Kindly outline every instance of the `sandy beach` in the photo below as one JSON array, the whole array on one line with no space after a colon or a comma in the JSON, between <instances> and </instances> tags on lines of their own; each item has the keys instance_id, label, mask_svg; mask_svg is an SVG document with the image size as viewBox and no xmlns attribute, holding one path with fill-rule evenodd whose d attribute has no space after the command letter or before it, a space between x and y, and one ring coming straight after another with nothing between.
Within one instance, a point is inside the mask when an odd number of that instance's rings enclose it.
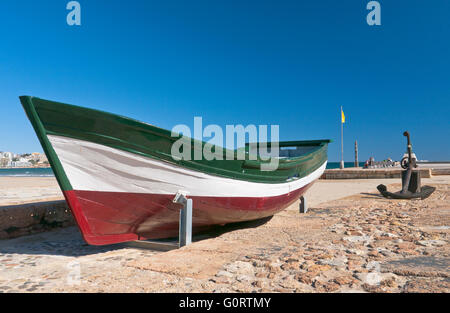
<instances>
[{"instance_id":1,"label":"sandy beach","mask_svg":"<svg viewBox=\"0 0 450 313\"><path fill-rule=\"evenodd\" d=\"M399 179L371 180L319 180L307 194L310 211L306 214L298 214L298 202L269 220L222 227L196 238L193 245L177 250L163 252L139 248L127 244L99 247L84 244L76 226L14 239L0 241L0 292L240 292L450 292L449 251L450 207L448 203L450 176L435 176L422 182L437 187L437 191L429 198L423 201L388 200L379 196L374 188L381 182L393 190L400 189ZM62 199L54 178L0 178L3 203L19 203L41 199Z\"/></svg>"},{"instance_id":2,"label":"sandy beach","mask_svg":"<svg viewBox=\"0 0 450 313\"><path fill-rule=\"evenodd\" d=\"M54 177L0 177L0 206L13 205L42 201L62 200L64 198L56 180Z\"/></svg>"}]
</instances>

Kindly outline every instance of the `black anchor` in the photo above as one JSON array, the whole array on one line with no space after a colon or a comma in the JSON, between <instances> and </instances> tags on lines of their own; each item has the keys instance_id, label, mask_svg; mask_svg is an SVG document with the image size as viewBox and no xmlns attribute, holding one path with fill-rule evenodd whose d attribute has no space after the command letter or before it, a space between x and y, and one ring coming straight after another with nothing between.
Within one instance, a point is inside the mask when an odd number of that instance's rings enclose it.
<instances>
[{"instance_id":1,"label":"black anchor","mask_svg":"<svg viewBox=\"0 0 450 313\"><path fill-rule=\"evenodd\" d=\"M435 191L436 187L426 186L421 187L421 177L419 171L413 171L413 169L417 167L415 158L412 158L412 148L409 131L405 131L403 134L407 139L407 150L408 156L403 158L401 162L401 166L405 169L402 173L402 190L398 192L394 193L387 191L387 187L385 185L381 184L377 187L378 191L386 198L398 199L411 199L415 198L426 199Z\"/></svg>"}]
</instances>

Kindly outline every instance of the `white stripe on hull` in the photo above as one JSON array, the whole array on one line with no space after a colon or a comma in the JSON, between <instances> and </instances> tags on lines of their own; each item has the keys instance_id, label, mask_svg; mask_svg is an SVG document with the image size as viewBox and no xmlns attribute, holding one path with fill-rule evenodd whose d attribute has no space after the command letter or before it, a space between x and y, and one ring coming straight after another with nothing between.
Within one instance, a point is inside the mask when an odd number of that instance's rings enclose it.
<instances>
[{"instance_id":1,"label":"white stripe on hull","mask_svg":"<svg viewBox=\"0 0 450 313\"><path fill-rule=\"evenodd\" d=\"M319 178L323 173L326 167L326 162L318 169L306 177L291 182L278 184L256 183L219 177L191 170L174 165L135 154L94 143L65 137L49 135L48 137L57 155L74 190L112 192L146 193L155 194L175 194L179 191L183 191L192 196L235 197L263 197L280 196L299 189Z\"/></svg>"}]
</instances>

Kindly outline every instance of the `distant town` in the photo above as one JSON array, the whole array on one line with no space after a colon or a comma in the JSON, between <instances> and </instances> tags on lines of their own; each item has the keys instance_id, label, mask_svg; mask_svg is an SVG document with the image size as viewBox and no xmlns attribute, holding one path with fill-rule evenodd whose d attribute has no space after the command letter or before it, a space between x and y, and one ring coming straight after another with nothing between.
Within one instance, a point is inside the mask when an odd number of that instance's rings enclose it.
<instances>
[{"instance_id":1,"label":"distant town","mask_svg":"<svg viewBox=\"0 0 450 313\"><path fill-rule=\"evenodd\" d=\"M50 167L48 160L45 154L34 152L36 153L15 154L11 152L0 152L0 168L22 168L45 167Z\"/></svg>"}]
</instances>

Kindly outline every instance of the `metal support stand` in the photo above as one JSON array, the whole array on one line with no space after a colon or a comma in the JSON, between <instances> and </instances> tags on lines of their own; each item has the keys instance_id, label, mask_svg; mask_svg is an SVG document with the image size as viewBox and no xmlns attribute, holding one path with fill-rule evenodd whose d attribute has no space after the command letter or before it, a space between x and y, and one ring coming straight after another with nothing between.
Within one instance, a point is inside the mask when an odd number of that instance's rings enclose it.
<instances>
[{"instance_id":1,"label":"metal support stand","mask_svg":"<svg viewBox=\"0 0 450 313\"><path fill-rule=\"evenodd\" d=\"M307 213L308 209L307 204L307 202L304 196L300 197L300 202L299 209L300 213L304 213L303 214Z\"/></svg>"},{"instance_id":2,"label":"metal support stand","mask_svg":"<svg viewBox=\"0 0 450 313\"><path fill-rule=\"evenodd\" d=\"M193 203L192 199L188 199L181 193L177 193L173 201L174 203L178 203L184 205L180 212L179 233L179 247L183 247L192 244L192 211Z\"/></svg>"},{"instance_id":3,"label":"metal support stand","mask_svg":"<svg viewBox=\"0 0 450 313\"><path fill-rule=\"evenodd\" d=\"M173 204L174 203L182 204L183 206L180 211L179 220L179 235L178 242L173 242L149 240L139 240L134 242L130 242L129 245L134 247L150 249L155 250L168 251L180 248L192 244L192 223L193 201L192 199L188 199L182 192L178 192L173 200Z\"/></svg>"}]
</instances>

